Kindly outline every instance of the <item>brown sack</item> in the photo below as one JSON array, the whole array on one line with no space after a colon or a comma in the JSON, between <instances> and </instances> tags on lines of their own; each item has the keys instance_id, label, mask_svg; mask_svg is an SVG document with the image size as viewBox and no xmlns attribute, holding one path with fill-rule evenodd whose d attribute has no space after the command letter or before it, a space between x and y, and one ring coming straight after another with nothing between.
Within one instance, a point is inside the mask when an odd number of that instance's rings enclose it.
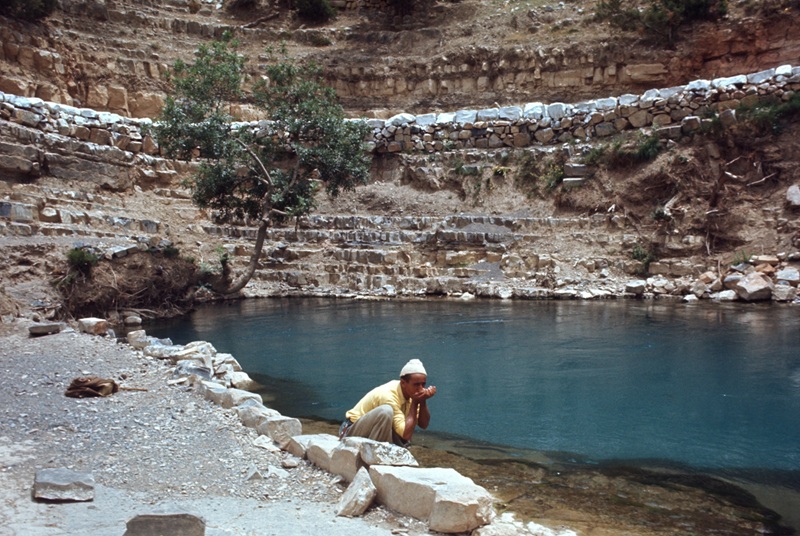
<instances>
[{"instance_id":1,"label":"brown sack","mask_svg":"<svg viewBox=\"0 0 800 536\"><path fill-rule=\"evenodd\" d=\"M66 396L75 398L96 397L105 397L117 392L120 386L112 379L105 379L93 376L80 377L73 380L65 393Z\"/></svg>"}]
</instances>

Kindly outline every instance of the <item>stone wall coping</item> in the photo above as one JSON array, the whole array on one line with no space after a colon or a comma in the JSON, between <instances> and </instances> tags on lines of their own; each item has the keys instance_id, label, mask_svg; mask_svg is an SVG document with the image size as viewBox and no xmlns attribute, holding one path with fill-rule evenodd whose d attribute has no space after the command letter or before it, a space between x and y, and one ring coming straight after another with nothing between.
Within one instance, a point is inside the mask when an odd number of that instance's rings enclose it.
<instances>
[{"instance_id":1,"label":"stone wall coping","mask_svg":"<svg viewBox=\"0 0 800 536\"><path fill-rule=\"evenodd\" d=\"M742 96L766 94L800 90L800 66L784 65L757 72L708 80L698 79L681 86L650 89L641 94L626 94L573 103L551 102L530 102L519 105L414 114L403 112L386 119L351 118L350 121L364 121L372 130L372 139L367 141L371 151L378 152L413 150L433 152L450 148L497 148L505 146L521 147L534 144L552 144L569 138L578 139L602 138L626 129L662 125L673 129L665 135L672 137L681 135L681 123L690 117L694 126L683 129L684 133L696 130L697 107L735 99L732 94L719 98L727 92L741 92ZM148 118L129 118L113 113L78 107L0 92L0 111L11 115L11 119L26 126L71 137L88 138L81 128L106 129L141 141L143 127L154 122ZM272 122L263 120L232 122L231 127L270 130ZM159 153L152 143L149 148L122 146L132 152ZM677 111L676 117L670 118L670 112ZM112 140L99 145L116 143Z\"/></svg>"}]
</instances>

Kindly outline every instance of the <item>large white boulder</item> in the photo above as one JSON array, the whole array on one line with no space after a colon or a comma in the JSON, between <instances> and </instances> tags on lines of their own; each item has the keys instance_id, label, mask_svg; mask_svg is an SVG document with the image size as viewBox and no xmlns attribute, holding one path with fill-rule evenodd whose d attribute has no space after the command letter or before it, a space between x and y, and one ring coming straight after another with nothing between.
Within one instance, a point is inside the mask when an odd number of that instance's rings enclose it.
<instances>
[{"instance_id":1,"label":"large white boulder","mask_svg":"<svg viewBox=\"0 0 800 536\"><path fill-rule=\"evenodd\" d=\"M774 286L770 277L760 272L752 272L744 276L736 285L734 289L737 295L742 299L746 301L770 300L772 294L772 290Z\"/></svg>"},{"instance_id":2,"label":"large white boulder","mask_svg":"<svg viewBox=\"0 0 800 536\"><path fill-rule=\"evenodd\" d=\"M284 416L279 416L267 420L257 425L256 430L259 435L267 435L282 449L286 449L292 437L297 436L302 434L302 424L298 419Z\"/></svg>"},{"instance_id":3,"label":"large white boulder","mask_svg":"<svg viewBox=\"0 0 800 536\"><path fill-rule=\"evenodd\" d=\"M430 530L446 533L468 532L491 522L494 516L493 497L483 488L451 468L424 468L372 465L368 471L378 491L378 501L393 510L428 522Z\"/></svg>"}]
</instances>

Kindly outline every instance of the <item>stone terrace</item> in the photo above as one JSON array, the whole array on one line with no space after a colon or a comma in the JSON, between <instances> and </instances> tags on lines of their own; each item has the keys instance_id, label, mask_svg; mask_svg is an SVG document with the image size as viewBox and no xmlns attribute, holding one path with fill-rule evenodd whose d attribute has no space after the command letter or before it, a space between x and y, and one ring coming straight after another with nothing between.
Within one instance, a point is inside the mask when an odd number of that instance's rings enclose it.
<instances>
[{"instance_id":1,"label":"stone terrace","mask_svg":"<svg viewBox=\"0 0 800 536\"><path fill-rule=\"evenodd\" d=\"M255 296L290 294L341 295L469 295L518 298L615 296L625 294L625 282L643 267L627 255L640 240L634 226L622 215L611 213L570 217L504 217L473 215L387 217L374 215L334 216L320 214L301 220L297 227L270 229L260 268L244 294ZM0 169L6 179L0 209L0 234L30 237L63 236L103 238L116 246L146 249L168 238L187 254L214 261L213 245L222 241L237 268L245 265L250 255L255 229L246 225L214 225L213 215L197 210L179 183L192 172L193 165L161 159L154 141L141 132L141 122L109 113L0 94ZM578 105L520 106L515 129L534 124L539 131L561 129L558 139L588 125L595 139L603 126L615 132L638 127L632 116L643 115L645 125L664 138L689 138L709 119L688 115L702 107L698 94L716 104L706 108L725 122L736 122L734 103L770 93L787 100L797 88L800 70L787 66L750 75L692 83L682 88L649 91L644 95L606 99ZM439 114L427 126L457 133L455 147L420 144L416 172L430 178L445 172L442 163L424 159L424 154L439 149L477 158L517 145L517 134L494 143L487 131L506 126L497 109ZM650 274L686 279L671 288L688 292L693 279L710 268L685 261L667 259L650 265ZM404 134L420 116L402 117L375 128L375 151L398 141L383 143L389 125ZM669 238L665 248L679 256L694 253L703 242L690 236ZM578 153L565 165L566 182L577 184L590 179ZM570 151L569 146L555 147L555 137L528 136L529 151ZM651 112L652 107L687 108L674 117ZM412 145L403 145L405 158L415 159ZM555 249L568 236L570 251ZM695 96L683 102L681 95L688 91ZM681 121L677 125L659 126L668 121ZM256 121L253 128L269 128Z\"/></svg>"}]
</instances>

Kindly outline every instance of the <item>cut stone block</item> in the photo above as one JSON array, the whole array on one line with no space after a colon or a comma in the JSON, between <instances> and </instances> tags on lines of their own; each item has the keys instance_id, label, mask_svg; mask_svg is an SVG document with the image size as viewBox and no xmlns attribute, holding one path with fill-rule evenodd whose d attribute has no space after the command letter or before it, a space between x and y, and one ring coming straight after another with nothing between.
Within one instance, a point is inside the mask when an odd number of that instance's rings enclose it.
<instances>
[{"instance_id":1,"label":"cut stone block","mask_svg":"<svg viewBox=\"0 0 800 536\"><path fill-rule=\"evenodd\" d=\"M339 440L335 436L327 434L319 434L308 443L306 454L307 459L323 470L330 472L331 464L331 459L333 452L340 444Z\"/></svg>"},{"instance_id":2,"label":"cut stone block","mask_svg":"<svg viewBox=\"0 0 800 536\"><path fill-rule=\"evenodd\" d=\"M362 460L361 455L361 444L354 440L363 439L370 441L371 440L364 438L346 438L335 447L331 455L329 471L334 474L339 475L349 482L353 480L357 472L365 465Z\"/></svg>"},{"instance_id":3,"label":"cut stone block","mask_svg":"<svg viewBox=\"0 0 800 536\"><path fill-rule=\"evenodd\" d=\"M261 435L267 435L283 449L288 445L292 437L297 436L302 434L302 425L298 419L284 416L267 419L256 427L256 431Z\"/></svg>"},{"instance_id":4,"label":"cut stone block","mask_svg":"<svg viewBox=\"0 0 800 536\"><path fill-rule=\"evenodd\" d=\"M182 536L205 536L206 522L199 517L188 513L155 513L153 514L141 514L129 520L126 525L127 529L123 536L150 536L159 535Z\"/></svg>"},{"instance_id":5,"label":"cut stone block","mask_svg":"<svg viewBox=\"0 0 800 536\"><path fill-rule=\"evenodd\" d=\"M228 389L223 385L210 381L203 381L198 384L198 391L204 399L212 402L218 405L222 405L225 394Z\"/></svg>"},{"instance_id":6,"label":"cut stone block","mask_svg":"<svg viewBox=\"0 0 800 536\"><path fill-rule=\"evenodd\" d=\"M32 336L36 336L47 335L56 333L60 332L63 327L63 324L56 322L52 323L37 323L29 326L29 334Z\"/></svg>"},{"instance_id":7,"label":"cut stone block","mask_svg":"<svg viewBox=\"0 0 800 536\"><path fill-rule=\"evenodd\" d=\"M340 499L336 512L338 516L354 517L362 515L371 505L377 493L377 491L369 476L368 471L362 467L356 474L350 485Z\"/></svg>"},{"instance_id":8,"label":"cut stone block","mask_svg":"<svg viewBox=\"0 0 800 536\"><path fill-rule=\"evenodd\" d=\"M51 468L40 470L36 472L34 484L34 497L37 499L55 501L74 501L78 502L93 501L94 495L95 481L91 473L73 471L66 468Z\"/></svg>"},{"instance_id":9,"label":"cut stone block","mask_svg":"<svg viewBox=\"0 0 800 536\"><path fill-rule=\"evenodd\" d=\"M381 466L370 466L369 472L372 480L378 491L378 501L393 510L428 522L430 530L447 533L469 532L479 527L490 523L494 516L493 498L486 490L451 468L424 468Z\"/></svg>"},{"instance_id":10,"label":"cut stone block","mask_svg":"<svg viewBox=\"0 0 800 536\"><path fill-rule=\"evenodd\" d=\"M298 435L292 436L287 444L284 448L284 450L301 459L306 459L306 456L309 443L316 438L322 436L329 436L329 434L309 434L305 435ZM266 423L263 424L266 428Z\"/></svg>"},{"instance_id":11,"label":"cut stone block","mask_svg":"<svg viewBox=\"0 0 800 536\"><path fill-rule=\"evenodd\" d=\"M411 466L415 467L419 465L417 461L414 457L407 449L390 443L374 441L369 441L361 444L361 457L365 464L371 465Z\"/></svg>"},{"instance_id":12,"label":"cut stone block","mask_svg":"<svg viewBox=\"0 0 800 536\"><path fill-rule=\"evenodd\" d=\"M249 428L256 428L262 423L272 418L276 418L280 416L280 413L276 410L267 408L261 404L249 404L249 401L246 402L236 407L235 410L243 425Z\"/></svg>"},{"instance_id":13,"label":"cut stone block","mask_svg":"<svg viewBox=\"0 0 800 536\"><path fill-rule=\"evenodd\" d=\"M240 389L230 388L225 393L222 398L222 407L228 409L236 407L249 400L255 400L261 404L263 401L261 395Z\"/></svg>"}]
</instances>

